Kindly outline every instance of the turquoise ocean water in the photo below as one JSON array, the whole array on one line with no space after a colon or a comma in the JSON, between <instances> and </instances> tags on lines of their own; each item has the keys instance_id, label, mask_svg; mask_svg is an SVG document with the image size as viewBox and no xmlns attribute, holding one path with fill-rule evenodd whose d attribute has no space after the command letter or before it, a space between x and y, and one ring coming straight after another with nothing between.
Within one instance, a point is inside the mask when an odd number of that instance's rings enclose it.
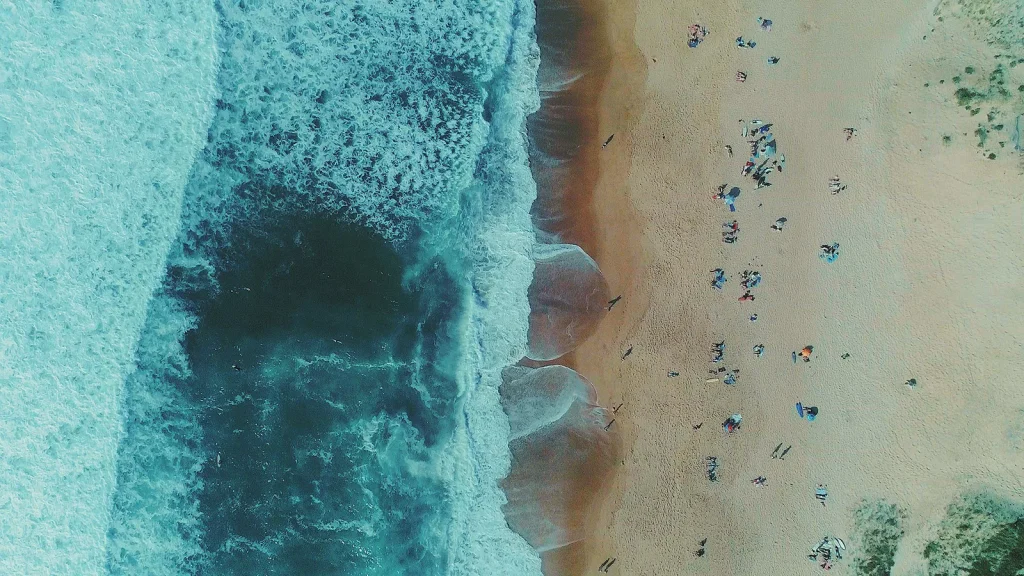
<instances>
[{"instance_id":1,"label":"turquoise ocean water","mask_svg":"<svg viewBox=\"0 0 1024 576\"><path fill-rule=\"evenodd\" d=\"M163 1L54 2L0 7L0 206L4 210L0 350L0 479L6 487L0 506L0 572L12 574L396 574L539 574L539 556L506 522L499 482L509 468L509 424L497 395L502 369L525 355L535 235L528 212L537 192L527 162L526 116L539 106L532 0Z\"/></svg>"}]
</instances>

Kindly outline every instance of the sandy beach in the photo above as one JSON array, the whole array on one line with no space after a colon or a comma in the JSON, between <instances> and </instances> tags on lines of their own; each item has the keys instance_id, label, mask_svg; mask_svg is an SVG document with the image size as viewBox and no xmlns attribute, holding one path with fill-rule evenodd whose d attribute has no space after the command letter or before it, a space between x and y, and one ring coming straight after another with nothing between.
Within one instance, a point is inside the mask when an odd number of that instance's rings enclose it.
<instances>
[{"instance_id":1,"label":"sandy beach","mask_svg":"<svg viewBox=\"0 0 1024 576\"><path fill-rule=\"evenodd\" d=\"M993 73L1007 58L955 4L920 1L850 3L801 1L782 6L754 2L640 1L634 7L608 2L607 24L613 58L601 101L599 133L617 135L601 153L592 209L595 219L584 247L598 261L620 303L568 362L598 387L603 404L619 408L615 423L623 437L623 459L580 565L547 573L591 573L612 557L611 574L817 574L823 569L807 555L825 534L843 538L849 549L832 571L853 574L850 558L858 555L854 512L862 502L883 499L903 509L906 519L892 574L927 574L923 554L951 502L966 491L984 490L1018 501L1024 499L1024 395L1017 380L1024 345L1021 241L1023 164L1007 135L1020 99L976 113L956 89ZM754 118L768 124L786 164L760 189L740 173L751 147L742 131ZM761 273L751 301L738 301L744 269ZM714 194L722 184L742 189L733 214ZM687 47L687 26L704 25L709 34L697 48ZM820 246L839 243L838 258L830 264L819 257ZM704 466L708 455L719 460L718 481L709 483ZM733 413L743 414L740 430L726 434L721 423ZM796 402L820 409L813 423L797 415ZM723 223L737 220L736 243L723 243ZM1008 66L1006 83L1016 95L1022 69ZM710 363L711 343L726 342L723 362ZM727 279L721 291L711 288L712 269L724 269ZM739 371L734 386L722 383L719 367ZM794 361L794 352L813 345L810 362ZM784 459L770 457L778 444L792 447ZM836 175L846 188L832 195L828 181ZM814 498L818 485L828 486L827 503ZM736 37L757 41L755 48L738 48ZM758 16L773 20L770 32L759 27ZM787 218L783 231L770 228L778 218Z\"/></svg>"}]
</instances>

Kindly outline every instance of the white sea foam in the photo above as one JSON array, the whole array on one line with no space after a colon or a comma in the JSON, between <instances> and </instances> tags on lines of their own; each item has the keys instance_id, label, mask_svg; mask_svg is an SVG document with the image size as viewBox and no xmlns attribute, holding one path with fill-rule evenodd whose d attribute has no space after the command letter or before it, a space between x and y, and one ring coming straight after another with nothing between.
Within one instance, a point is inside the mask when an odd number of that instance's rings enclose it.
<instances>
[{"instance_id":1,"label":"white sea foam","mask_svg":"<svg viewBox=\"0 0 1024 576\"><path fill-rule=\"evenodd\" d=\"M473 82L490 74L494 63L503 61L509 1L481 2L474 0L415 0L338 2L334 0L255 0L243 3L221 3L223 63L220 81L223 91L210 136L211 144L197 168L197 187L189 193L185 224L197 232L272 202L277 210L291 205L337 212L368 225L392 240L401 240L411 228L458 218L457 192L470 185L485 127L474 121L480 103ZM258 187L284 190L277 198L258 190L232 190L255 180Z\"/></svg>"},{"instance_id":2,"label":"white sea foam","mask_svg":"<svg viewBox=\"0 0 1024 576\"><path fill-rule=\"evenodd\" d=\"M507 474L512 460L508 447L510 428L498 396L502 369L525 356L530 308L526 293L533 276L535 236L529 212L537 192L527 163L526 116L540 107L536 81L539 52L534 34L535 9L532 0L520 0L511 6L508 54L503 74L492 87L497 102L490 126L490 143L483 155L484 165L502 174L491 173L485 180L487 185L469 191L477 194L482 209L481 220L474 242L473 296L471 300L467 332L472 352L463 375L464 423L456 435L463 451L455 461L454 506L450 541L452 574L463 576L486 574L540 574L540 558L525 540L510 530L501 508L506 499L498 484Z\"/></svg>"},{"instance_id":3,"label":"white sea foam","mask_svg":"<svg viewBox=\"0 0 1024 576\"><path fill-rule=\"evenodd\" d=\"M118 396L131 364L150 295L159 280L168 247L178 227L182 193L193 158L204 143L214 95L216 15L211 2L139 1L82 2L63 0L51 2L16 2L0 6L0 280L0 574L103 574L119 427Z\"/></svg>"}]
</instances>

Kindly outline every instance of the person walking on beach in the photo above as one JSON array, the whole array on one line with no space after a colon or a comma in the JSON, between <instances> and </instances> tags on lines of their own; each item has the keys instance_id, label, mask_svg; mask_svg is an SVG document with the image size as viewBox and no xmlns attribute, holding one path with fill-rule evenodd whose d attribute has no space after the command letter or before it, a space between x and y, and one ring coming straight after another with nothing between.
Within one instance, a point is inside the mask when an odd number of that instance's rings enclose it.
<instances>
[{"instance_id":1,"label":"person walking on beach","mask_svg":"<svg viewBox=\"0 0 1024 576\"><path fill-rule=\"evenodd\" d=\"M607 307L607 311L611 311L614 306L622 299L622 295L618 295L618 296L609 301Z\"/></svg>"}]
</instances>

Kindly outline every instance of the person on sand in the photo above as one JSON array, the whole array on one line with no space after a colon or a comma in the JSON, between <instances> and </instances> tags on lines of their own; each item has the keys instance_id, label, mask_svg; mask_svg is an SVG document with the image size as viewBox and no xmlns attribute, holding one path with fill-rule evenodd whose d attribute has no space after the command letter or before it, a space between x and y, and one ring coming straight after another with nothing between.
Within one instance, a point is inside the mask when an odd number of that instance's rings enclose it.
<instances>
[{"instance_id":1,"label":"person on sand","mask_svg":"<svg viewBox=\"0 0 1024 576\"><path fill-rule=\"evenodd\" d=\"M738 376L739 370L735 369L728 374L723 380L723 383L730 385L735 385L736 381L736 376Z\"/></svg>"},{"instance_id":2,"label":"person on sand","mask_svg":"<svg viewBox=\"0 0 1024 576\"><path fill-rule=\"evenodd\" d=\"M824 260L828 263L832 263L837 259L839 254L838 251L839 245L838 243L834 243L830 245L820 245L821 251L819 257Z\"/></svg>"},{"instance_id":3,"label":"person on sand","mask_svg":"<svg viewBox=\"0 0 1024 576\"><path fill-rule=\"evenodd\" d=\"M775 223L770 228L777 231L782 231L788 219L783 217L776 220Z\"/></svg>"},{"instance_id":4,"label":"person on sand","mask_svg":"<svg viewBox=\"0 0 1024 576\"><path fill-rule=\"evenodd\" d=\"M827 485L819 484L815 491L815 498L821 502L822 506L826 506L826 500L828 496Z\"/></svg>"},{"instance_id":5,"label":"person on sand","mask_svg":"<svg viewBox=\"0 0 1024 576\"><path fill-rule=\"evenodd\" d=\"M693 24L688 27L689 34L688 39L688 46L691 48L695 48L704 40L708 33L707 29L703 26L698 24Z\"/></svg>"},{"instance_id":6,"label":"person on sand","mask_svg":"<svg viewBox=\"0 0 1024 576\"><path fill-rule=\"evenodd\" d=\"M738 301L744 302L745 301L754 301L755 297L751 294L749 290L748 290L740 297L739 297Z\"/></svg>"},{"instance_id":7,"label":"person on sand","mask_svg":"<svg viewBox=\"0 0 1024 576\"><path fill-rule=\"evenodd\" d=\"M726 275L723 269L719 268L711 271L714 275L714 276L711 282L712 287L717 290L722 290L727 279Z\"/></svg>"},{"instance_id":8,"label":"person on sand","mask_svg":"<svg viewBox=\"0 0 1024 576\"><path fill-rule=\"evenodd\" d=\"M803 348L799 353L799 357L805 362L810 362L810 357L813 352L813 346L809 345Z\"/></svg>"}]
</instances>

